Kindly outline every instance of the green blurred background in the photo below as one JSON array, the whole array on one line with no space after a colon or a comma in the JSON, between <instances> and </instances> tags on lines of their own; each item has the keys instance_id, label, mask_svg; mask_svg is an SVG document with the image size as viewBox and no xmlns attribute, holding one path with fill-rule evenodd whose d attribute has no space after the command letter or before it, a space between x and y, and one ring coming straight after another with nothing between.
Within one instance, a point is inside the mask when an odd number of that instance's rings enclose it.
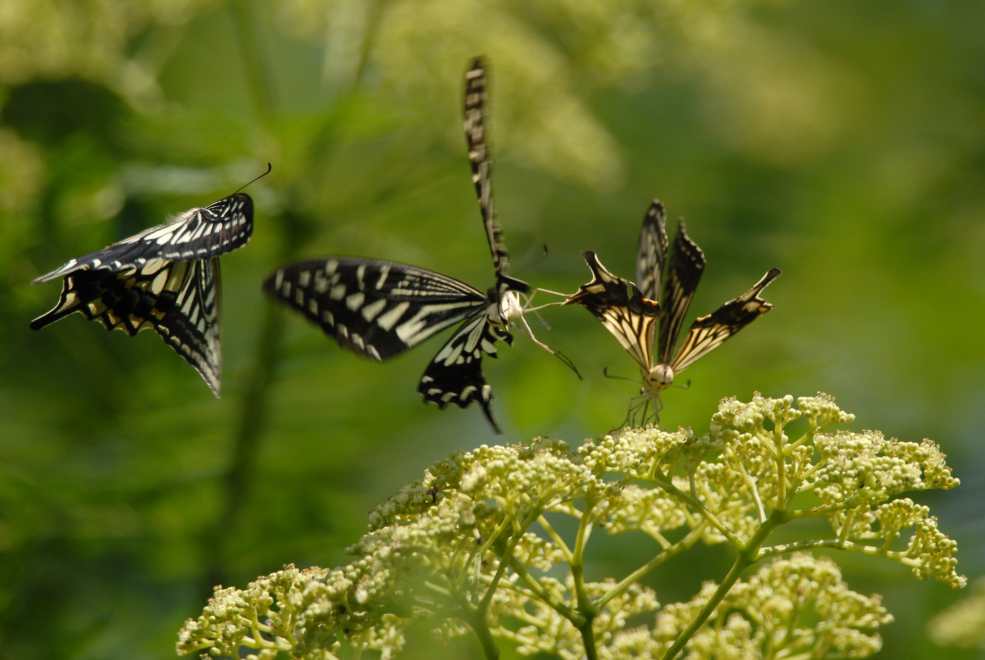
<instances>
[{"instance_id":1,"label":"green blurred background","mask_svg":"<svg viewBox=\"0 0 985 660\"><path fill-rule=\"evenodd\" d=\"M985 3L902 0L865 2L485 1L285 0L281 2L198 0L4 0L0 14L0 658L168 658L182 619L198 612L214 582L241 585L286 563L334 565L363 530L368 509L450 451L546 433L575 442L618 424L635 385L602 378L602 367L635 378L635 366L583 310L552 310L545 339L573 356L587 377L581 383L522 337L485 368L505 437L494 437L477 409L440 411L419 402L415 384L439 340L382 366L342 352L317 329L264 300L259 282L275 266L291 259L337 253L388 258L438 269L485 288L492 280L460 133L461 76L470 55L487 54L492 67L492 134L498 209L519 278L570 292L588 277L580 252L595 248L613 271L632 276L638 228L649 198L660 196L674 218L684 216L709 262L692 314L707 312L778 264L785 274L767 293L775 312L687 372L693 385L667 393L664 423L703 428L720 397L829 391L866 426L913 441L928 436L942 443L964 484L956 491L928 499L960 546L961 569L971 577L985 572L984 465L980 435L985 419L985 266L985 38ZM260 172L269 160L274 172L248 190L258 204L252 243L223 259L224 394L215 401L197 375L151 332L132 340L75 316L35 334L27 322L55 302L59 287L30 285L36 275L184 210L224 196ZM941 657L924 633L927 619L961 594L916 580L896 564L841 556L851 586L883 594L897 621L885 629L885 657ZM729 558L718 548L677 560L651 579L663 602L691 596L701 580L721 576ZM641 547L603 542L592 559L597 574L625 572L643 560ZM447 654L471 657L467 643Z\"/></svg>"}]
</instances>

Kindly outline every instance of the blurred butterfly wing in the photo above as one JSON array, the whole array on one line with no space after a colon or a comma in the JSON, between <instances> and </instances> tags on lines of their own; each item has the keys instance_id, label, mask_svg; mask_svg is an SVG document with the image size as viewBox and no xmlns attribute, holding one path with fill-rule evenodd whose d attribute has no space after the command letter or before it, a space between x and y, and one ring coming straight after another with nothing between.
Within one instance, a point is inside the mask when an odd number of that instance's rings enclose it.
<instances>
[{"instance_id":1,"label":"blurred butterfly wing","mask_svg":"<svg viewBox=\"0 0 985 660\"><path fill-rule=\"evenodd\" d=\"M486 139L485 110L487 80L485 64L481 58L474 58L465 74L464 115L464 127L472 178L495 270L498 276L505 274L509 267L509 256L503 240L502 231L496 219L491 180L491 157Z\"/></svg>"},{"instance_id":2,"label":"blurred butterfly wing","mask_svg":"<svg viewBox=\"0 0 985 660\"><path fill-rule=\"evenodd\" d=\"M662 313L659 331L659 359L661 364L670 364L672 352L685 316L698 285L705 266L705 259L701 250L687 235L684 224L680 223L670 252L669 263L660 303Z\"/></svg>"},{"instance_id":3,"label":"blurred butterfly wing","mask_svg":"<svg viewBox=\"0 0 985 660\"><path fill-rule=\"evenodd\" d=\"M653 200L644 219L640 235L636 269L636 283L644 297L654 300L659 300L661 277L664 269L669 244L665 221L665 210L662 204L657 200Z\"/></svg>"},{"instance_id":4,"label":"blurred butterfly wing","mask_svg":"<svg viewBox=\"0 0 985 660\"><path fill-rule=\"evenodd\" d=\"M198 372L218 399L221 387L221 353L219 320L221 296L220 262L218 256L210 259L179 263L178 266L187 266L183 282L176 292L173 304L160 321L153 326L165 342Z\"/></svg>"},{"instance_id":5,"label":"blurred butterfly wing","mask_svg":"<svg viewBox=\"0 0 985 660\"><path fill-rule=\"evenodd\" d=\"M263 283L265 291L318 325L328 335L335 338L340 345L359 354L382 361L415 346L440 331L484 311L487 301L483 294L466 283L438 273L394 262L332 256L319 260L295 263L278 269Z\"/></svg>"},{"instance_id":6,"label":"blurred butterfly wing","mask_svg":"<svg viewBox=\"0 0 985 660\"><path fill-rule=\"evenodd\" d=\"M682 346L671 366L674 372L679 372L720 345L750 323L772 309L772 305L760 297L762 290L778 277L781 271L773 267L750 289L736 298L728 301L712 313L700 317L694 321Z\"/></svg>"},{"instance_id":7,"label":"blurred butterfly wing","mask_svg":"<svg viewBox=\"0 0 985 660\"><path fill-rule=\"evenodd\" d=\"M493 397L491 386L487 384L481 369L481 361L484 353L496 357L495 341L502 340L512 344L512 337L508 331L490 325L485 314L466 321L444 345L432 359L422 377L418 389L426 401L443 408L450 402L464 408L474 402L478 403L488 421L496 433L501 432L492 415L490 403Z\"/></svg>"},{"instance_id":8,"label":"blurred butterfly wing","mask_svg":"<svg viewBox=\"0 0 985 660\"><path fill-rule=\"evenodd\" d=\"M608 271L593 252L586 252L585 259L592 272L592 280L581 286L577 292L564 300L565 304L580 304L597 317L605 328L644 370L648 371L652 364L653 328L659 317L660 307L655 301L644 298L634 285Z\"/></svg>"}]
</instances>

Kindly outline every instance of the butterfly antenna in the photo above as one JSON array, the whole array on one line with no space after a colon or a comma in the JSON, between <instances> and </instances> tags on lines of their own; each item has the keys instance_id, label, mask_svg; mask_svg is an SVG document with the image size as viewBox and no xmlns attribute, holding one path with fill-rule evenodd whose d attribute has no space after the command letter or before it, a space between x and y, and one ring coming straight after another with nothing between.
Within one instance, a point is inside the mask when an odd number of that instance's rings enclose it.
<instances>
[{"instance_id":1,"label":"butterfly antenna","mask_svg":"<svg viewBox=\"0 0 985 660\"><path fill-rule=\"evenodd\" d=\"M236 190L233 194L237 193L241 191L252 184L266 176L272 171L272 164L268 161L266 170Z\"/></svg>"},{"instance_id":2,"label":"butterfly antenna","mask_svg":"<svg viewBox=\"0 0 985 660\"><path fill-rule=\"evenodd\" d=\"M607 366L602 369L603 376L609 379L615 380L626 381L634 382L634 379L622 376L614 375L609 373Z\"/></svg>"},{"instance_id":3,"label":"butterfly antenna","mask_svg":"<svg viewBox=\"0 0 985 660\"><path fill-rule=\"evenodd\" d=\"M679 389L686 390L690 388L691 384L691 379L689 379L683 383L673 383L671 386Z\"/></svg>"},{"instance_id":4,"label":"butterfly antenna","mask_svg":"<svg viewBox=\"0 0 985 660\"><path fill-rule=\"evenodd\" d=\"M539 347L555 357L571 370L572 370L579 380L583 380L582 376L573 361L560 351L554 349L538 339L532 330L524 315L520 315L519 317L531 340Z\"/></svg>"}]
</instances>

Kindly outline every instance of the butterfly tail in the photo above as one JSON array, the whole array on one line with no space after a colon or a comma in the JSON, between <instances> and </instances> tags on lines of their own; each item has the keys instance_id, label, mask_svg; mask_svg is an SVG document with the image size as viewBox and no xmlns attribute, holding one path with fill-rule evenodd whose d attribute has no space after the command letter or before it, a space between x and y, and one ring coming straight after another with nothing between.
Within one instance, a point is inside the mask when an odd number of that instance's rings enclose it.
<instances>
[{"instance_id":1,"label":"butterfly tail","mask_svg":"<svg viewBox=\"0 0 985 660\"><path fill-rule=\"evenodd\" d=\"M63 285L63 289L61 297L58 303L51 309L47 312L37 317L30 322L30 326L32 330L39 330L77 311L81 311L84 305L83 301L76 298L74 300L70 298L70 293L67 289L67 285Z\"/></svg>"}]
</instances>

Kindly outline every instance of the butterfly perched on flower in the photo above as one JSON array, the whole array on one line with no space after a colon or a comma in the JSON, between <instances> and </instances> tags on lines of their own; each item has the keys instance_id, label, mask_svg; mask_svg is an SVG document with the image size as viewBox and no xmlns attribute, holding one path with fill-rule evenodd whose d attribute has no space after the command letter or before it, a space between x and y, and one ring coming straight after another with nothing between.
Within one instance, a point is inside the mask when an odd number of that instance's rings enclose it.
<instances>
[{"instance_id":1,"label":"butterfly perched on flower","mask_svg":"<svg viewBox=\"0 0 985 660\"><path fill-rule=\"evenodd\" d=\"M62 289L58 303L49 311L31 321L31 328L38 330L77 311L90 320L97 320L108 330L120 329L132 337L144 329L154 329L164 341L196 370L217 398L220 392L221 355L219 317L221 293L219 255L235 250L248 242L253 230L253 202L246 193L237 192L206 207L189 209L168 223L152 227L87 255L71 259L60 267L35 279L39 283L62 279Z\"/></svg>"},{"instance_id":2,"label":"butterfly perched on flower","mask_svg":"<svg viewBox=\"0 0 985 660\"><path fill-rule=\"evenodd\" d=\"M726 302L712 313L698 317L692 324L683 342L675 353L675 347L684 319L705 267L705 257L698 245L688 237L683 223L679 224L673 243L669 243L663 205L654 199L647 211L640 234L635 283L616 276L606 269L594 252L586 252L585 257L593 278L564 300L564 304L580 304L595 316L639 365L643 379L644 421L651 401L659 408L659 393L670 385L680 372L733 336L750 323L772 309L772 305L760 297L760 293L782 272L777 268L770 268L749 290Z\"/></svg>"},{"instance_id":3,"label":"butterfly perched on flower","mask_svg":"<svg viewBox=\"0 0 985 660\"><path fill-rule=\"evenodd\" d=\"M496 342L512 343L511 323L520 321L536 344L578 372L566 357L537 340L524 317L524 301L531 288L526 282L509 276L509 256L495 215L491 183L491 160L486 138L485 111L487 76L482 58L472 60L465 75L464 126L472 177L495 273L496 283L485 292L455 278L418 267L385 260L332 256L290 264L276 270L266 279L263 290L313 321L345 348L381 362L414 347L439 332L457 324L457 330L432 359L419 382L418 390L426 401L443 408L451 402L463 408L477 402L494 431L500 432L491 412L492 389L483 376L480 363L484 355L497 357Z\"/></svg>"}]
</instances>

